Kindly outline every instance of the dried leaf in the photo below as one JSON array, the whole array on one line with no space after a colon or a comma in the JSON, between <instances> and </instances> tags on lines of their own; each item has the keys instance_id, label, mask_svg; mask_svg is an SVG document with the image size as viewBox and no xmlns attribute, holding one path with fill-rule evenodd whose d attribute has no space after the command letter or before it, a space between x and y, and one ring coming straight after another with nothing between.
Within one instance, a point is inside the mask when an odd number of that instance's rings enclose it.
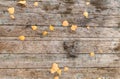
<instances>
[{"instance_id":1,"label":"dried leaf","mask_svg":"<svg viewBox=\"0 0 120 79\"><path fill-rule=\"evenodd\" d=\"M54 79L59 79L59 76L55 76Z\"/></svg>"},{"instance_id":2,"label":"dried leaf","mask_svg":"<svg viewBox=\"0 0 120 79\"><path fill-rule=\"evenodd\" d=\"M61 75L62 70L60 69L58 69L57 72L58 75Z\"/></svg>"},{"instance_id":3,"label":"dried leaf","mask_svg":"<svg viewBox=\"0 0 120 79\"><path fill-rule=\"evenodd\" d=\"M82 14L87 18L88 18L88 12L86 11Z\"/></svg>"},{"instance_id":4,"label":"dried leaf","mask_svg":"<svg viewBox=\"0 0 120 79\"><path fill-rule=\"evenodd\" d=\"M11 15L9 16L13 19L15 19L14 15Z\"/></svg>"},{"instance_id":5,"label":"dried leaf","mask_svg":"<svg viewBox=\"0 0 120 79\"><path fill-rule=\"evenodd\" d=\"M90 26L87 26L87 29L90 29Z\"/></svg>"},{"instance_id":6,"label":"dried leaf","mask_svg":"<svg viewBox=\"0 0 120 79\"><path fill-rule=\"evenodd\" d=\"M72 25L71 28L71 30L75 31L77 29L77 25Z\"/></svg>"},{"instance_id":7,"label":"dried leaf","mask_svg":"<svg viewBox=\"0 0 120 79\"><path fill-rule=\"evenodd\" d=\"M95 56L95 54L96 53L92 52L90 54L91 57Z\"/></svg>"},{"instance_id":8,"label":"dried leaf","mask_svg":"<svg viewBox=\"0 0 120 79\"><path fill-rule=\"evenodd\" d=\"M15 7L10 7L12 8L8 8L9 15L10 14L14 14L15 9L13 8Z\"/></svg>"},{"instance_id":9,"label":"dried leaf","mask_svg":"<svg viewBox=\"0 0 120 79\"><path fill-rule=\"evenodd\" d=\"M98 79L103 79L99 77Z\"/></svg>"},{"instance_id":10,"label":"dried leaf","mask_svg":"<svg viewBox=\"0 0 120 79\"><path fill-rule=\"evenodd\" d=\"M32 30L37 30L37 26L31 26Z\"/></svg>"},{"instance_id":11,"label":"dried leaf","mask_svg":"<svg viewBox=\"0 0 120 79\"><path fill-rule=\"evenodd\" d=\"M23 41L25 40L25 36L21 35L20 37L19 35L19 39Z\"/></svg>"},{"instance_id":12,"label":"dried leaf","mask_svg":"<svg viewBox=\"0 0 120 79\"><path fill-rule=\"evenodd\" d=\"M68 71L70 69L68 67L64 67L64 71Z\"/></svg>"},{"instance_id":13,"label":"dried leaf","mask_svg":"<svg viewBox=\"0 0 120 79\"><path fill-rule=\"evenodd\" d=\"M49 33L46 31L45 31L41 34L44 36L45 36Z\"/></svg>"},{"instance_id":14,"label":"dried leaf","mask_svg":"<svg viewBox=\"0 0 120 79\"><path fill-rule=\"evenodd\" d=\"M54 73L58 71L56 70L59 70L58 64L54 63L52 64L51 73Z\"/></svg>"},{"instance_id":15,"label":"dried leaf","mask_svg":"<svg viewBox=\"0 0 120 79\"><path fill-rule=\"evenodd\" d=\"M89 5L90 3L91 2L86 2L86 5Z\"/></svg>"},{"instance_id":16,"label":"dried leaf","mask_svg":"<svg viewBox=\"0 0 120 79\"><path fill-rule=\"evenodd\" d=\"M26 1L25 0L21 0L17 3L19 4L26 5Z\"/></svg>"},{"instance_id":17,"label":"dried leaf","mask_svg":"<svg viewBox=\"0 0 120 79\"><path fill-rule=\"evenodd\" d=\"M54 26L50 25L49 29L52 31L54 31Z\"/></svg>"},{"instance_id":18,"label":"dried leaf","mask_svg":"<svg viewBox=\"0 0 120 79\"><path fill-rule=\"evenodd\" d=\"M64 21L63 21L62 25L65 26L69 26L69 22L66 20Z\"/></svg>"},{"instance_id":19,"label":"dried leaf","mask_svg":"<svg viewBox=\"0 0 120 79\"><path fill-rule=\"evenodd\" d=\"M34 2L34 6L38 7L36 6L38 6L38 2Z\"/></svg>"}]
</instances>

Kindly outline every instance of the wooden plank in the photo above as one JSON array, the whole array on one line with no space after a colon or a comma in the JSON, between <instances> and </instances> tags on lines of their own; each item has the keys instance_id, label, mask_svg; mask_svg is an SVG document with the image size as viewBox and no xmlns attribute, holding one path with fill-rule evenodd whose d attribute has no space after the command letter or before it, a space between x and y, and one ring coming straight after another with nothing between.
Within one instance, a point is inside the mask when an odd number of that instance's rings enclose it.
<instances>
[{"instance_id":1,"label":"wooden plank","mask_svg":"<svg viewBox=\"0 0 120 79\"><path fill-rule=\"evenodd\" d=\"M62 75L59 77L62 79L82 79L80 78L85 79L96 79L100 77L100 78L109 79L119 79L120 77L120 68L82 68L80 69L71 69L67 72L62 72ZM37 78L42 79L53 79L53 75L49 73L49 69L0 69L0 78L3 79L39 79Z\"/></svg>"},{"instance_id":2,"label":"wooden plank","mask_svg":"<svg viewBox=\"0 0 120 79\"><path fill-rule=\"evenodd\" d=\"M9 40L11 39L5 40L0 40L0 53L51 53L49 54L54 53L66 53L66 50L64 50L64 42L71 41L76 41L77 45L76 44L77 48L76 53L88 53L92 52L99 53L120 53L119 51L120 50L115 50L118 46L118 49L119 49L119 44L120 44L119 40L117 41L118 40L113 40L110 38L112 40L100 40L100 39L99 37L96 41L95 39L93 40L94 39L91 40L86 38L77 40L74 39L64 38L65 39L61 38L61 39L57 41L56 37L53 41L51 38L45 38L48 40L43 39L42 41L42 39L38 41L25 41ZM75 49L73 48L72 48L73 50ZM29 37L28 39L30 39Z\"/></svg>"},{"instance_id":3,"label":"wooden plank","mask_svg":"<svg viewBox=\"0 0 120 79\"><path fill-rule=\"evenodd\" d=\"M69 67L74 68L78 68L85 67L83 68L90 67L120 67L120 54L96 54L95 57L90 57L89 54L78 54L78 57L74 58L66 56L68 55L66 54L0 54L0 61L1 63L0 68L50 68L52 63L56 62L57 63L58 63L60 67L68 66Z\"/></svg>"},{"instance_id":4,"label":"wooden plank","mask_svg":"<svg viewBox=\"0 0 120 79\"><path fill-rule=\"evenodd\" d=\"M91 15L89 19L85 19L83 15L81 14L73 15L75 14L46 14L42 13L44 14L40 13L42 14L30 13L17 13L19 14L15 14L16 19L15 20L11 20L11 17L10 19L9 14L4 15L0 15L2 16L0 19L0 25L51 25L49 24L54 25L58 25L62 26L61 25L64 20L68 20L70 23L71 24L77 24L79 26L84 26L88 25L93 26L99 26L104 27L102 26L111 27L118 27L119 25L120 16L101 16L97 17L96 15L96 19L94 15L92 17ZM69 17L70 16L72 17Z\"/></svg>"},{"instance_id":5,"label":"wooden plank","mask_svg":"<svg viewBox=\"0 0 120 79\"><path fill-rule=\"evenodd\" d=\"M117 38L115 37L119 38L120 36L120 30L117 28L110 28L94 27L90 27L90 29L89 29L82 27L78 27L78 28L75 32L71 31L70 27L62 27L56 26L54 31L50 31L49 28L49 26L38 26L38 30L37 31L33 31L31 28L31 26L26 27L28 26L0 26L0 36L3 37L17 37L21 35L23 35L29 37L39 37L43 35L41 35L44 30L48 31L49 32L48 37L52 37L57 38L59 37L64 38L72 38L70 37L75 38L86 38L84 37L91 38Z\"/></svg>"},{"instance_id":6,"label":"wooden plank","mask_svg":"<svg viewBox=\"0 0 120 79\"><path fill-rule=\"evenodd\" d=\"M6 12L7 8L8 7L4 8L7 4L11 5L11 3L17 4L13 1L13 2L10 1L9 3L8 1L3 3L3 2L4 1L0 2L2 6L1 6L4 10L1 11L2 13L0 13L1 14L0 21L0 25L5 25L3 24L10 25L25 25L29 24L30 25L34 24L43 25L47 25L51 24L56 25L61 25L61 22L65 20L67 20L72 24L78 24L80 26L85 26L87 24L91 26L108 26L110 27L117 26L118 28L119 24L120 17L119 12L119 3L118 5L115 1L114 3L116 3L116 7L114 4L115 7L114 8L111 2L108 7L111 7L107 10L104 10L100 12L95 12L98 10L94 8L96 7L94 6L92 6L89 11L90 11L89 14L90 12L90 17L89 19L85 19L82 14L83 14L83 12L85 8L85 7L81 8L83 9L77 10L80 8L79 6L75 5L74 5L75 7L73 7L71 8L76 8L76 7L77 6L79 8L75 10L73 10L73 13L77 11L78 14L74 14L70 13L68 14L64 14L66 12L66 8L64 11L63 9L63 7L67 6L69 6L68 4L64 6L63 5L62 10L61 8L59 12L59 9L57 12L56 10L54 11L50 8L48 6L52 5L52 4L54 5L52 6L57 5L59 5L49 1L48 4L46 2L40 3L44 5L42 6L46 6L48 7L48 12L44 11L45 10L40 10L40 8L34 8L36 9L30 7L30 8L28 7L26 11L26 8L20 9L22 8L20 8L15 5L18 9L16 9L16 13L15 14L16 20L11 20L7 11L7 13L3 13L5 12ZM49 10L50 11L54 13L55 12L62 13L62 14L50 14ZM68 11L69 13L69 9L68 7ZM113 9L110 8L113 7ZM50 5L48 5L49 3ZM82 5L84 6L86 5ZM44 3L46 4L43 4ZM53 8L54 10L54 7Z\"/></svg>"},{"instance_id":7,"label":"wooden plank","mask_svg":"<svg viewBox=\"0 0 120 79\"><path fill-rule=\"evenodd\" d=\"M62 1L58 0L60 1L50 0L48 1L44 0L46 1L41 1L37 2L40 4L36 7L33 6L34 1L29 0L28 2L27 0L27 8L25 9L21 9L21 7L18 7L16 6L17 2L15 1L4 1L6 3L3 3L3 1L1 1L0 2L1 5L0 6L1 7L0 10L1 11L6 11L6 8L10 7L11 5L16 8L16 12L14 13L19 13L20 11L20 13L24 11L28 13L35 13L33 12L38 13L44 12L47 13L66 13L64 14L69 13L80 13L84 11L84 9L87 9L88 7L88 11L91 11L89 12L95 14L99 14L103 13L101 14L105 15L111 14L115 15L113 14L117 15L117 14L119 15L118 11L119 9L119 4L120 2L116 1L110 2L111 1L105 3L105 0L104 3L105 4L106 5L102 6L103 5L102 3L101 6L97 5L100 6L96 8L95 3L94 1L91 1L91 6L90 4L87 8L85 1L83 0L75 1L69 2L71 1L66 1L60 0ZM102 8L104 9L105 7L105 10L101 10L98 8ZM114 2L116 5L113 5ZM96 12L99 11L101 12ZM113 12L114 10L114 14Z\"/></svg>"}]
</instances>

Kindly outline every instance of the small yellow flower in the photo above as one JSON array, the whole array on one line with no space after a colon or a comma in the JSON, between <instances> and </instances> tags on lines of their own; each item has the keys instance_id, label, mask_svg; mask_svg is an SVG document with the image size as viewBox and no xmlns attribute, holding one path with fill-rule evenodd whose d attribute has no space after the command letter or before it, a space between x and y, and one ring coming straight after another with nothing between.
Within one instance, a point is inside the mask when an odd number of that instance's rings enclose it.
<instances>
[{"instance_id":1,"label":"small yellow flower","mask_svg":"<svg viewBox=\"0 0 120 79\"><path fill-rule=\"evenodd\" d=\"M59 76L55 76L54 79L59 79Z\"/></svg>"},{"instance_id":2,"label":"small yellow flower","mask_svg":"<svg viewBox=\"0 0 120 79\"><path fill-rule=\"evenodd\" d=\"M38 7L36 6L38 6L38 2L34 2L34 6Z\"/></svg>"},{"instance_id":3,"label":"small yellow flower","mask_svg":"<svg viewBox=\"0 0 120 79\"><path fill-rule=\"evenodd\" d=\"M25 40L25 36L21 35L20 37L19 35L19 39L23 41Z\"/></svg>"},{"instance_id":4,"label":"small yellow flower","mask_svg":"<svg viewBox=\"0 0 120 79\"><path fill-rule=\"evenodd\" d=\"M51 31L54 31L54 26L50 25L49 28Z\"/></svg>"},{"instance_id":5,"label":"small yellow flower","mask_svg":"<svg viewBox=\"0 0 120 79\"><path fill-rule=\"evenodd\" d=\"M88 18L88 12L86 11L82 14L87 18Z\"/></svg>"},{"instance_id":6,"label":"small yellow flower","mask_svg":"<svg viewBox=\"0 0 120 79\"><path fill-rule=\"evenodd\" d=\"M77 25L72 25L71 28L71 30L75 31L77 29Z\"/></svg>"},{"instance_id":7,"label":"small yellow flower","mask_svg":"<svg viewBox=\"0 0 120 79\"><path fill-rule=\"evenodd\" d=\"M58 69L57 72L58 75L61 75L62 70L60 69Z\"/></svg>"},{"instance_id":8,"label":"small yellow flower","mask_svg":"<svg viewBox=\"0 0 120 79\"><path fill-rule=\"evenodd\" d=\"M66 20L64 21L63 21L62 25L65 26L69 26L69 22Z\"/></svg>"},{"instance_id":9,"label":"small yellow flower","mask_svg":"<svg viewBox=\"0 0 120 79\"><path fill-rule=\"evenodd\" d=\"M49 33L46 31L45 31L41 34L44 36L45 36Z\"/></svg>"},{"instance_id":10,"label":"small yellow flower","mask_svg":"<svg viewBox=\"0 0 120 79\"><path fill-rule=\"evenodd\" d=\"M68 67L64 67L64 71L68 71L70 69Z\"/></svg>"},{"instance_id":11,"label":"small yellow flower","mask_svg":"<svg viewBox=\"0 0 120 79\"><path fill-rule=\"evenodd\" d=\"M8 8L9 15L10 14L14 14L15 9L13 8L15 7L12 7Z\"/></svg>"},{"instance_id":12,"label":"small yellow flower","mask_svg":"<svg viewBox=\"0 0 120 79\"><path fill-rule=\"evenodd\" d=\"M15 19L14 15L11 15L9 16L13 19Z\"/></svg>"},{"instance_id":13,"label":"small yellow flower","mask_svg":"<svg viewBox=\"0 0 120 79\"><path fill-rule=\"evenodd\" d=\"M90 54L91 57L95 56L95 54L96 53L92 52Z\"/></svg>"},{"instance_id":14,"label":"small yellow flower","mask_svg":"<svg viewBox=\"0 0 120 79\"><path fill-rule=\"evenodd\" d=\"M31 26L32 30L37 30L37 26Z\"/></svg>"},{"instance_id":15,"label":"small yellow flower","mask_svg":"<svg viewBox=\"0 0 120 79\"><path fill-rule=\"evenodd\" d=\"M17 3L19 4L26 5L26 1L24 0L22 0Z\"/></svg>"}]
</instances>

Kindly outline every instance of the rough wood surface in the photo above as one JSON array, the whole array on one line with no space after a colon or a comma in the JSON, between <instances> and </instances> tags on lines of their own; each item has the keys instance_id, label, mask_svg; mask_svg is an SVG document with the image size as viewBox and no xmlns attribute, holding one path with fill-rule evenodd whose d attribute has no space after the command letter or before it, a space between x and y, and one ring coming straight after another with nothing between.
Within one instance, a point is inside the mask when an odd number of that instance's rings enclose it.
<instances>
[{"instance_id":1,"label":"rough wood surface","mask_svg":"<svg viewBox=\"0 0 120 79\"><path fill-rule=\"evenodd\" d=\"M58 26L55 27L55 31L51 31L49 30L49 26L38 26L38 30L37 31L33 31L31 28L31 26L0 26L0 36L3 37L17 37L21 35L23 35L29 37L40 37L42 32L45 30L49 32L48 36L46 37L51 37L58 38L56 37L67 38L69 37L74 38L85 38L83 37L92 38L111 38L109 37L114 38L119 38L120 36L120 29L116 28L107 28L103 27L105 28L101 27L90 27L90 29L88 29L85 27L78 27L78 29L74 32L70 31L70 27L58 27L60 26L56 27Z\"/></svg>"},{"instance_id":2,"label":"rough wood surface","mask_svg":"<svg viewBox=\"0 0 120 79\"><path fill-rule=\"evenodd\" d=\"M120 69L120 68L82 68L80 69L71 69L67 72L62 72L62 74L60 78L61 79L82 79L80 78L85 79L96 79L100 77L100 78L107 79L119 79ZM53 75L49 73L49 69L0 69L0 78L3 79L53 79L54 76Z\"/></svg>"},{"instance_id":3,"label":"rough wood surface","mask_svg":"<svg viewBox=\"0 0 120 79\"><path fill-rule=\"evenodd\" d=\"M0 7L3 7L0 10L1 10L0 25L30 25L34 24L41 25L51 25L49 24L56 25L61 25L61 22L65 20L67 20L71 23L74 24L78 24L80 26L85 26L87 24L91 26L106 26L113 27L117 26L118 27L120 23L120 17L119 12L120 8L120 4L119 0L115 0L111 1L108 0L104 1L105 0L100 1L100 4L96 5L93 4L96 3L95 0L93 0L91 6L90 4L89 8L85 5L85 1L81 0L71 0L65 1L59 0L61 1L55 0L51 1L51 0L44 1L40 1L40 6L36 7L38 8L33 7L33 1L28 1L28 6L26 8L22 8L16 5L17 2L12 0L13 1L4 1L4 4L3 1L0 1ZM15 7L16 9L15 14L16 20L11 20L7 11L6 11L8 7L12 6L11 5ZM83 16L83 13L87 8L90 14L90 15L89 19L85 19ZM78 14L73 14L76 13Z\"/></svg>"},{"instance_id":4,"label":"rough wood surface","mask_svg":"<svg viewBox=\"0 0 120 79\"><path fill-rule=\"evenodd\" d=\"M120 66L120 54L96 54L96 56L94 57L90 57L89 54L79 54L77 58L70 58L65 54L58 54L60 55L56 54L0 54L0 61L1 63L0 68L50 68L53 62L54 62L58 63L60 67L69 66L67 67L74 68L80 68L84 67L82 68L91 67L111 67L115 68L115 67L119 68Z\"/></svg>"},{"instance_id":5,"label":"rough wood surface","mask_svg":"<svg viewBox=\"0 0 120 79\"><path fill-rule=\"evenodd\" d=\"M43 54L48 53L50 54L55 53L59 54L64 53L66 53L63 47L64 47L63 44L65 41L69 41L70 40L66 40L62 39L57 41L58 40L51 40L51 41L47 38L46 42L45 39L44 39L40 41L24 41L10 40L6 41L2 40L0 40L0 53L41 53ZM102 40L98 39L100 40L73 40L78 42L77 48L78 46L78 51L77 49L76 53L88 53L92 52L104 54L105 53L120 53L119 49L117 52L115 49L115 48L119 46L120 42L118 40L118 42L115 40ZM30 39L29 37L28 39Z\"/></svg>"},{"instance_id":6,"label":"rough wood surface","mask_svg":"<svg viewBox=\"0 0 120 79\"><path fill-rule=\"evenodd\" d=\"M71 69L67 72L62 72L60 79L97 79L99 76L103 79L120 79L120 0L92 0L90 5L86 6L85 2L86 0L27 0L27 7L18 6L17 3L18 0L0 0L0 55L0 79L53 79L54 75L50 74L49 70L54 62L58 63L61 69L62 67L67 66ZM78 57L74 58L68 56L69 52L65 51L63 43L67 41L77 41L77 51L74 52L77 53ZM71 32L69 27L62 27L62 23L64 20L68 20L70 24L77 24L78 28L75 32ZM10 6L15 8L15 20L11 19L7 10ZM25 41L19 41L17 37L21 35L27 36L26 37ZM38 31L34 31L29 27L32 25L38 25ZM89 12L89 17L87 20L83 15L84 10ZM49 25L54 25L56 30L52 32L49 31ZM41 34L44 30L48 31L48 36L43 37ZM38 1L39 5L38 7L33 6L34 1ZM90 58L90 52L95 52L95 56ZM89 24L90 29L85 28ZM70 49L74 51L74 48Z\"/></svg>"}]
</instances>

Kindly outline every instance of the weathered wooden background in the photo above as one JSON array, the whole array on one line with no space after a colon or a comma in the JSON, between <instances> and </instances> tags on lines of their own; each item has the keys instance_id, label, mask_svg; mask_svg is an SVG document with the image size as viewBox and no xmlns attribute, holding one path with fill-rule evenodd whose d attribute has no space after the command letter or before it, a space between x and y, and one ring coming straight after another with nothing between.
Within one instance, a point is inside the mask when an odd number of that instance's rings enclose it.
<instances>
[{"instance_id":1,"label":"weathered wooden background","mask_svg":"<svg viewBox=\"0 0 120 79\"><path fill-rule=\"evenodd\" d=\"M60 67L68 66L71 69L67 72L63 72L60 79L97 79L99 76L103 79L120 79L120 0L91 0L91 4L88 6L85 5L85 0L27 0L27 7L21 7L16 5L18 0L0 0L0 79L53 79L53 75L49 71L51 66L54 62L58 63ZM63 47L64 41L70 41L70 40L74 41L77 40L79 49L77 52L79 57L73 59L68 57ZM72 24L76 24L79 26L76 32L70 32L67 27L62 27L61 24L64 20L68 20ZM50 24L55 26L55 32L49 32L49 35L45 37L41 37L40 33L44 30L48 30ZM8 7L12 7L11 6L15 7L15 20L11 20L7 11ZM83 13L86 9L89 13L90 17L86 20L83 16ZM32 25L38 25L38 31L33 31L28 27ZM21 35L26 35L26 41L19 41L17 37ZM89 53L93 51L96 53L95 57L89 57ZM36 7L33 6L34 1L38 1L40 6ZM84 25L90 25L89 31ZM104 52L100 52L101 49Z\"/></svg>"}]
</instances>

